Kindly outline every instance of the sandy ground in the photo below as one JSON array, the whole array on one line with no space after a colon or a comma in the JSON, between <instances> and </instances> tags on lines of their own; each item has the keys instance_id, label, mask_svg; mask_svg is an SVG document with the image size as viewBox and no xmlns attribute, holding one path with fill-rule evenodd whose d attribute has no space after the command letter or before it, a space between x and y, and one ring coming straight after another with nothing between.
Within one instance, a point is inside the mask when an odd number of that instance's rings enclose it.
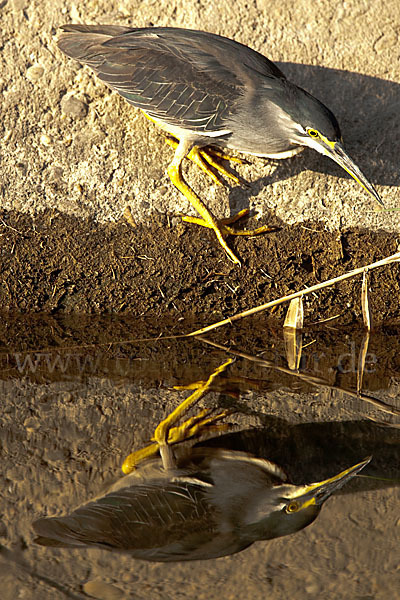
<instances>
[{"instance_id":1,"label":"sandy ground","mask_svg":"<svg viewBox=\"0 0 400 600\"><path fill-rule=\"evenodd\" d=\"M67 58L58 50L55 41L59 25L68 22L107 23L138 26L167 25L208 30L240 41L265 54L280 65L287 75L325 102L338 117L349 152L377 186L388 208L398 207L398 158L400 151L398 113L400 70L398 58L398 38L400 23L396 2L358 0L345 5L341 1L325 0L316 3L283 1L275 8L262 0L218 3L218 17L212 3L184 1L100 1L79 3L57 0L9 0L1 3L1 72L0 87L2 98L0 131L3 207L34 213L50 208L103 221L119 219L129 205L136 220L143 221L156 212L172 214L192 212L187 202L169 183L165 172L171 153L154 126L93 76L90 70ZM260 217L272 215L285 222L310 220L323 222L330 228L344 228L356 225L399 232L400 220L395 213L376 213L371 199L333 163L311 151L307 151L292 159L278 164L255 159L237 170L252 184L249 192L236 186L227 190L211 185L196 168L189 167L189 180L217 215L226 215L250 203Z\"/></svg>"},{"instance_id":2,"label":"sandy ground","mask_svg":"<svg viewBox=\"0 0 400 600\"><path fill-rule=\"evenodd\" d=\"M226 316L397 252L400 219L397 212L376 212L373 200L333 162L309 149L287 161L269 161L253 158L236 169L251 186L220 187L210 183L194 164L184 165L188 180L217 216L230 215L248 206L254 214L248 227L268 223L279 230L253 239L229 238L228 242L243 263L242 270L230 263L211 232L182 222L178 214L195 214L184 197L169 182L165 170L173 154L154 125L96 79L89 69L65 57L56 47L57 27L66 22L110 23L139 26L166 25L200 28L222 34L247 44L278 62L287 74L330 106L340 121L348 151L377 186L388 209L398 208L398 158L400 151L398 114L400 70L397 44L400 21L395 2L355 2L281 3L273 9L262 1L218 4L218 20L212 4L197 2L73 2L8 0L0 3L0 92L1 243L0 268L5 278L0 290L0 305L11 311L128 312L138 315L186 315L188 311ZM383 309L377 321L399 318L398 306L392 306L400 287L398 269L384 272L376 289ZM331 317L338 307L358 305L358 293L336 297L333 306L323 296L320 305L328 308L319 318Z\"/></svg>"}]
</instances>

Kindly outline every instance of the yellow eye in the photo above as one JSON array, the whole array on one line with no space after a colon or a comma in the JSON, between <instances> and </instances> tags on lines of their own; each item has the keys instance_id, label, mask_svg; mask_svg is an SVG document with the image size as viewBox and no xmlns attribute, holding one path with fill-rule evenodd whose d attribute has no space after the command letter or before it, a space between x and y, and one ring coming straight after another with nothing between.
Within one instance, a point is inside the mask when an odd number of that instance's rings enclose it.
<instances>
[{"instance_id":1,"label":"yellow eye","mask_svg":"<svg viewBox=\"0 0 400 600\"><path fill-rule=\"evenodd\" d=\"M319 136L319 132L317 130L309 128L307 131L308 135L313 138L318 138Z\"/></svg>"},{"instance_id":2,"label":"yellow eye","mask_svg":"<svg viewBox=\"0 0 400 600\"><path fill-rule=\"evenodd\" d=\"M292 501L287 505L286 510L287 513L292 513L298 511L299 507L299 506L298 502L294 501Z\"/></svg>"}]
</instances>

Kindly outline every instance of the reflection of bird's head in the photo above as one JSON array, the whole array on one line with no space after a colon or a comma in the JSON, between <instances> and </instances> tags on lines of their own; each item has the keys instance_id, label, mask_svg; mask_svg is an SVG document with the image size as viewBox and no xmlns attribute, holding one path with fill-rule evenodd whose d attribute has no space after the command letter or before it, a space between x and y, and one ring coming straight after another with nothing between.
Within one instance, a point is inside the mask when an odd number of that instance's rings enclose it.
<instances>
[{"instance_id":1,"label":"reflection of bird's head","mask_svg":"<svg viewBox=\"0 0 400 600\"><path fill-rule=\"evenodd\" d=\"M324 502L370 462L370 457L335 476L321 482L298 486L284 483L270 488L258 501L253 513L250 517L251 522L247 522L247 530L257 539L270 539L290 534L302 529L314 521L318 515Z\"/></svg>"}]
</instances>

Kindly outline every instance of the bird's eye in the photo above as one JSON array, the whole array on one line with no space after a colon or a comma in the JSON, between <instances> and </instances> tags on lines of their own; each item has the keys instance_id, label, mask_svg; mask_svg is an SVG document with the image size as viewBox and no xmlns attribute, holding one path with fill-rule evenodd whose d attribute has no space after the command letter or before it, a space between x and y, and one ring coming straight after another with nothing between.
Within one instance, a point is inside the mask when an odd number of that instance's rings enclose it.
<instances>
[{"instance_id":1,"label":"bird's eye","mask_svg":"<svg viewBox=\"0 0 400 600\"><path fill-rule=\"evenodd\" d=\"M292 501L287 505L286 510L287 513L292 513L298 511L299 507L299 506L298 502L294 501Z\"/></svg>"},{"instance_id":2,"label":"bird's eye","mask_svg":"<svg viewBox=\"0 0 400 600\"><path fill-rule=\"evenodd\" d=\"M318 138L319 136L319 134L317 130L309 128L307 131L307 132L310 136L310 137L314 138Z\"/></svg>"},{"instance_id":3,"label":"bird's eye","mask_svg":"<svg viewBox=\"0 0 400 600\"><path fill-rule=\"evenodd\" d=\"M319 136L319 132L317 130L310 128L308 128L307 131L308 135L313 138L318 138Z\"/></svg>"}]
</instances>

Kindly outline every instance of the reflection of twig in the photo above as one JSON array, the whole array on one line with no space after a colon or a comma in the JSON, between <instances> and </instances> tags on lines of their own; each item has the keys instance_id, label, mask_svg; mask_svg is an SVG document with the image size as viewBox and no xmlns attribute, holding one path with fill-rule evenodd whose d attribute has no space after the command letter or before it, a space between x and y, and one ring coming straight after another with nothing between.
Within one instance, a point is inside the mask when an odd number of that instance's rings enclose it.
<instances>
[{"instance_id":1,"label":"reflection of twig","mask_svg":"<svg viewBox=\"0 0 400 600\"><path fill-rule=\"evenodd\" d=\"M235 321L240 319L265 310L274 306L284 303L327 287L329 287L339 282L363 273L367 270L371 270L375 268L383 266L400 261L400 252L376 262L356 269L335 278L328 280L302 290L266 303L237 314L218 322L188 334L188 337L203 334L224 325L231 324Z\"/></svg>"},{"instance_id":2,"label":"reflection of twig","mask_svg":"<svg viewBox=\"0 0 400 600\"><path fill-rule=\"evenodd\" d=\"M283 328L283 335L285 344L286 356L288 365L291 370L298 371L300 363L303 349L302 342L302 332L292 328Z\"/></svg>"},{"instance_id":3,"label":"reflection of twig","mask_svg":"<svg viewBox=\"0 0 400 600\"><path fill-rule=\"evenodd\" d=\"M400 410L382 401L364 394L360 394L331 384L323 378L312 376L294 371L287 368L276 365L273 361L262 359L244 352L234 350L198 335L197 339L231 354L238 357L251 361L263 366L288 374L317 387L326 387L329 389L339 391L348 395L354 398L363 400L375 406L381 410L393 416L400 416Z\"/></svg>"},{"instance_id":4,"label":"reflection of twig","mask_svg":"<svg viewBox=\"0 0 400 600\"><path fill-rule=\"evenodd\" d=\"M73 600L83 600L87 598L86 594L82 594L71 589L65 585L57 582L44 575L36 573L29 564L15 553L4 546L0 544L0 557L9 562L17 565L27 574L34 579L64 594Z\"/></svg>"},{"instance_id":5,"label":"reflection of twig","mask_svg":"<svg viewBox=\"0 0 400 600\"><path fill-rule=\"evenodd\" d=\"M368 330L362 341L360 349L358 362L357 373L357 393L360 394L362 389L362 383L364 372L366 359L368 351L369 339L369 330Z\"/></svg>"},{"instance_id":6,"label":"reflection of twig","mask_svg":"<svg viewBox=\"0 0 400 600\"><path fill-rule=\"evenodd\" d=\"M369 417L370 419L371 420L378 424L378 425L392 428L396 428L400 429L400 424L396 423L387 423L383 421L381 421L372 417Z\"/></svg>"}]
</instances>

